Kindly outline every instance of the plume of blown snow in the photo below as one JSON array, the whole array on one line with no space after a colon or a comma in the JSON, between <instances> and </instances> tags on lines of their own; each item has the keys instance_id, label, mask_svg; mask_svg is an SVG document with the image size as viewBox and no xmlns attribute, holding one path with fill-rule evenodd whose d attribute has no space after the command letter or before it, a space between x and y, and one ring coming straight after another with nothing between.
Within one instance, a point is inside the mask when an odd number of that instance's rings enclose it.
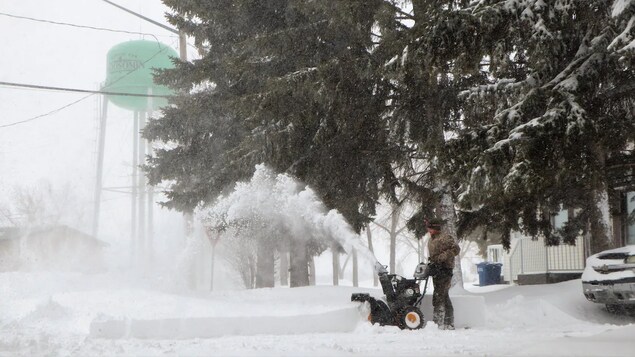
<instances>
[{"instance_id":1,"label":"plume of blown snow","mask_svg":"<svg viewBox=\"0 0 635 357\"><path fill-rule=\"evenodd\" d=\"M257 166L250 181L236 184L234 191L227 195L219 198L209 210L209 219L213 220L222 217L227 222L238 220L256 218L268 225L285 228L293 239L306 239L310 237L328 240L335 240L348 252L355 249L360 257L373 264L377 264L377 259L371 251L361 243L361 239L338 211L327 209L313 189L286 174L277 174L262 164Z\"/></svg>"}]
</instances>

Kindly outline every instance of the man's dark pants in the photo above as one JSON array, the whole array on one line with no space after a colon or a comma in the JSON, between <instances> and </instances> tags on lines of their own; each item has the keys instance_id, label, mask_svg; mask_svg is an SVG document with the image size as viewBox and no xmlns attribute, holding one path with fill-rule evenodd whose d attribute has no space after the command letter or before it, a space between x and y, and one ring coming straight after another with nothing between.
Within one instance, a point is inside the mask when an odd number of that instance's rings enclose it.
<instances>
[{"instance_id":1,"label":"man's dark pants","mask_svg":"<svg viewBox=\"0 0 635 357\"><path fill-rule=\"evenodd\" d=\"M443 271L433 277L434 292L433 293L433 321L441 328L454 327L454 314L453 307L449 295L449 290L451 285L452 275L452 270Z\"/></svg>"}]
</instances>

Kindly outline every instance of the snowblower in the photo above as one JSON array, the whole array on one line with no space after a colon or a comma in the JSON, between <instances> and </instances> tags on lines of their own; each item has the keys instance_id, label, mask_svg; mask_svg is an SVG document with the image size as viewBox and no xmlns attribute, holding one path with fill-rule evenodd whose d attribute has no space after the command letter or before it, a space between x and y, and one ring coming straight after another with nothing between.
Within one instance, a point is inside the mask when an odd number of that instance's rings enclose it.
<instances>
[{"instance_id":1,"label":"snowblower","mask_svg":"<svg viewBox=\"0 0 635 357\"><path fill-rule=\"evenodd\" d=\"M364 302L368 302L370 306L370 313L367 319L373 324L388 325L397 326L402 329L416 330L425 327L425 322L423 314L419 308L427 289L428 281L434 270L433 264L426 264L422 262L417 265L414 275L414 279L407 279L401 276L394 274L388 274L387 267L377 263L375 267L385 296L384 300L375 299L367 293L353 293L350 301ZM420 281L424 281L423 292L420 292Z\"/></svg>"}]
</instances>

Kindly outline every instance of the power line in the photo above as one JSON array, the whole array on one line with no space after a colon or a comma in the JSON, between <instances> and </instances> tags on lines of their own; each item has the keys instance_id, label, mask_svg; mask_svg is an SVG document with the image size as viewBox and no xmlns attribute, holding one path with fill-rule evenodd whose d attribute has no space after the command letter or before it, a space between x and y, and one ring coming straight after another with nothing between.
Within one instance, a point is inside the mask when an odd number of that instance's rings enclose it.
<instances>
[{"instance_id":1,"label":"power line","mask_svg":"<svg viewBox=\"0 0 635 357\"><path fill-rule=\"evenodd\" d=\"M14 18L27 20L44 23L66 26L103 31L119 33L123 33L130 34L151 36L156 39L156 35L149 33L137 32L133 31L121 30L99 27L89 26L55 21L40 19L29 17L16 15L0 12L0 15L3 16Z\"/></svg>"},{"instance_id":2,"label":"power line","mask_svg":"<svg viewBox=\"0 0 635 357\"><path fill-rule=\"evenodd\" d=\"M94 92L88 95L73 102L51 111L31 118L16 122L4 125L0 125L0 129L1 128L9 127L28 122L50 115L58 112L80 102L94 95ZM113 82L108 85L111 85L117 83L138 70L143 67L143 65L147 63L155 57L163 52L163 50L159 50L159 51L146 60L147 61L142 62L142 66L139 67L119 78Z\"/></svg>"},{"instance_id":3,"label":"power line","mask_svg":"<svg viewBox=\"0 0 635 357\"><path fill-rule=\"evenodd\" d=\"M161 95L142 94L119 92L115 92L99 90L91 90L70 88L47 86L18 83L0 81L0 85L15 87L27 88L49 90L57 91L74 92L82 93L101 94L109 95L126 96L136 97L157 98L169 98L173 96Z\"/></svg>"},{"instance_id":4,"label":"power line","mask_svg":"<svg viewBox=\"0 0 635 357\"><path fill-rule=\"evenodd\" d=\"M157 36L173 37L173 38L178 36L164 35L157 35L150 33L139 32L99 27L90 26L74 24L70 23L60 22L49 20L40 19L29 17L16 15L5 13L0 12L0 16L3 16L27 20L39 22L72 27L88 29L104 31L117 33L121 33L138 35L149 36L154 38L158 42ZM194 49L199 49L190 43L187 43L187 45ZM168 29L173 33L172 29Z\"/></svg>"},{"instance_id":5,"label":"power line","mask_svg":"<svg viewBox=\"0 0 635 357\"><path fill-rule=\"evenodd\" d=\"M162 28L173 33L178 34L179 34L179 31L175 29L160 23L133 11L107 0L101 0L122 10L142 19Z\"/></svg>"},{"instance_id":6,"label":"power line","mask_svg":"<svg viewBox=\"0 0 635 357\"><path fill-rule=\"evenodd\" d=\"M69 107L86 99L92 96L94 94L90 94L86 96L66 105L51 111L31 118L16 122L8 124L2 125L0 125L0 129L1 128L9 127L25 123L44 117L58 112Z\"/></svg>"}]
</instances>

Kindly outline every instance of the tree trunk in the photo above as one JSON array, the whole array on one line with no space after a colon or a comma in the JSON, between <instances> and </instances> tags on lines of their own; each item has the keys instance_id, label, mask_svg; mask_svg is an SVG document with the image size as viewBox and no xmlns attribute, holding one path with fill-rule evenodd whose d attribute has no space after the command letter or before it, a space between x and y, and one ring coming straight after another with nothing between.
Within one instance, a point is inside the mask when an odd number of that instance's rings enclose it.
<instances>
[{"instance_id":1,"label":"tree trunk","mask_svg":"<svg viewBox=\"0 0 635 357\"><path fill-rule=\"evenodd\" d=\"M339 284L339 253L338 248L336 243L333 243L331 248L332 252L332 268L333 272L332 277L333 286L338 286Z\"/></svg>"},{"instance_id":2,"label":"tree trunk","mask_svg":"<svg viewBox=\"0 0 635 357\"><path fill-rule=\"evenodd\" d=\"M314 257L310 257L309 259L308 257L309 273L309 285L314 286L316 285L316 275L315 262Z\"/></svg>"},{"instance_id":3,"label":"tree trunk","mask_svg":"<svg viewBox=\"0 0 635 357\"><path fill-rule=\"evenodd\" d=\"M366 232L368 243L368 244L369 249L374 256L374 250L372 240L372 233L370 229L370 225L366 225ZM378 279L377 275L374 271L374 266L373 268L373 286L377 287L378 285Z\"/></svg>"},{"instance_id":4,"label":"tree trunk","mask_svg":"<svg viewBox=\"0 0 635 357\"><path fill-rule=\"evenodd\" d=\"M302 240L293 239L290 243L290 253L289 257L290 269L289 268L290 276L290 287L309 286L309 277L308 266L309 264L307 255L306 242Z\"/></svg>"},{"instance_id":5,"label":"tree trunk","mask_svg":"<svg viewBox=\"0 0 635 357\"><path fill-rule=\"evenodd\" d=\"M595 181L601 183L598 188L593 191L591 201L588 206L590 212L589 217L589 221L591 237L590 248L592 254L614 247L613 236L613 230L611 217L609 209L609 198L606 184L607 180L603 170L595 174ZM598 144L594 144L593 149L599 167L605 168L605 152Z\"/></svg>"},{"instance_id":6,"label":"tree trunk","mask_svg":"<svg viewBox=\"0 0 635 357\"><path fill-rule=\"evenodd\" d=\"M193 215L192 212L188 210L184 214L184 230L186 246L185 245L186 255L189 255L191 250L192 252L195 248ZM191 259L188 263L187 276L188 287L193 290L197 288L197 278L196 269L194 265L196 260L195 259L195 253L192 253L194 257L190 256L187 259ZM135 242L135 247L133 250L133 254L138 254L133 257L133 263L137 263L137 260L139 252L137 252L136 243ZM135 236L133 239L137 239Z\"/></svg>"},{"instance_id":7,"label":"tree trunk","mask_svg":"<svg viewBox=\"0 0 635 357\"><path fill-rule=\"evenodd\" d=\"M454 207L454 200L449 192L444 192L442 195L441 201L438 208L439 213L442 219L445 220L445 231L452 236L457 243L459 243L456 226L456 217ZM455 265L451 285L453 290L464 290L460 254L455 257Z\"/></svg>"},{"instance_id":8,"label":"tree trunk","mask_svg":"<svg viewBox=\"0 0 635 357\"><path fill-rule=\"evenodd\" d=\"M589 219L590 231L590 245L591 255L614 247L612 228L612 222L610 216L608 205L608 195L606 190L598 190L594 192L593 202L591 204Z\"/></svg>"},{"instance_id":9,"label":"tree trunk","mask_svg":"<svg viewBox=\"0 0 635 357\"><path fill-rule=\"evenodd\" d=\"M280 285L283 286L288 286L289 284L289 263L288 250L286 247L281 249L279 253L280 257Z\"/></svg>"},{"instance_id":10,"label":"tree trunk","mask_svg":"<svg viewBox=\"0 0 635 357\"><path fill-rule=\"evenodd\" d=\"M256 288L275 287L275 279L274 274L275 270L274 247L267 239L260 239L258 242L256 274Z\"/></svg>"},{"instance_id":11,"label":"tree trunk","mask_svg":"<svg viewBox=\"0 0 635 357\"><path fill-rule=\"evenodd\" d=\"M353 285L354 287L358 287L359 283L358 282L358 261L357 252L354 248L352 251L353 257Z\"/></svg>"},{"instance_id":12,"label":"tree trunk","mask_svg":"<svg viewBox=\"0 0 635 357\"><path fill-rule=\"evenodd\" d=\"M339 278L342 279L344 278L344 273L350 259L352 255L351 254L347 254L344 263L341 263L341 259L340 258Z\"/></svg>"},{"instance_id":13,"label":"tree trunk","mask_svg":"<svg viewBox=\"0 0 635 357\"><path fill-rule=\"evenodd\" d=\"M390 266L389 268L390 274L395 274L396 264L396 246L397 232L399 221L401 214L401 205L392 204L391 207L392 208L391 215L391 224L389 233L390 235L390 263L389 261Z\"/></svg>"},{"instance_id":14,"label":"tree trunk","mask_svg":"<svg viewBox=\"0 0 635 357\"><path fill-rule=\"evenodd\" d=\"M257 274L256 267L256 263L255 263L253 258L250 257L248 260L249 278L249 282L248 289L251 289L255 288L256 272Z\"/></svg>"}]
</instances>

